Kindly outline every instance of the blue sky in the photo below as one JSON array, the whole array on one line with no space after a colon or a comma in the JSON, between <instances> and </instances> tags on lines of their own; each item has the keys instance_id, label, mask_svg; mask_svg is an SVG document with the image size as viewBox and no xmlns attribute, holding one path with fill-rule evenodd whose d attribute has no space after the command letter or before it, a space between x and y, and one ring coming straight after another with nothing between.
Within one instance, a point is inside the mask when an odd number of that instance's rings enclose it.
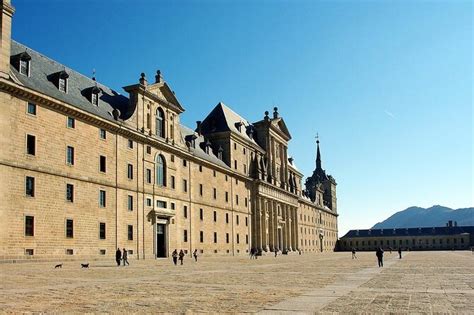
<instances>
[{"instance_id":1,"label":"blue sky","mask_svg":"<svg viewBox=\"0 0 474 315\"><path fill-rule=\"evenodd\" d=\"M261 120L265 111L277 106L292 134L290 150L299 169L306 175L310 175L315 166L315 134L320 134L323 167L338 180L338 198L340 235L353 228L368 228L397 211L413 205L425 207L438 204L455 208L473 206L473 56L472 3L468 1L232 1L13 1L16 11L13 24L14 39L86 75L91 75L94 68L99 81L123 93L122 86L136 83L142 71L151 79L159 68L186 110L182 117L184 124L194 128L195 121L203 119L218 102L222 101L250 121Z\"/></svg>"}]
</instances>

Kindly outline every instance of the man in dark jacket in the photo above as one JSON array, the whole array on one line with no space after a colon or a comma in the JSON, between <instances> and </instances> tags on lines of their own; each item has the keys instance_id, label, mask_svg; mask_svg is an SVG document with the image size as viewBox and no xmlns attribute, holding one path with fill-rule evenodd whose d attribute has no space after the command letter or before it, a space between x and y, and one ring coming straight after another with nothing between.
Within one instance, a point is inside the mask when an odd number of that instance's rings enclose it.
<instances>
[{"instance_id":1,"label":"man in dark jacket","mask_svg":"<svg viewBox=\"0 0 474 315\"><path fill-rule=\"evenodd\" d=\"M116 258L117 266L120 266L121 258L122 258L122 254L119 248L117 248L116 254Z\"/></svg>"},{"instance_id":2,"label":"man in dark jacket","mask_svg":"<svg viewBox=\"0 0 474 315\"><path fill-rule=\"evenodd\" d=\"M379 267L383 267L383 256L384 252L382 248L380 247L379 247L376 252L376 255L378 259L378 263Z\"/></svg>"}]
</instances>

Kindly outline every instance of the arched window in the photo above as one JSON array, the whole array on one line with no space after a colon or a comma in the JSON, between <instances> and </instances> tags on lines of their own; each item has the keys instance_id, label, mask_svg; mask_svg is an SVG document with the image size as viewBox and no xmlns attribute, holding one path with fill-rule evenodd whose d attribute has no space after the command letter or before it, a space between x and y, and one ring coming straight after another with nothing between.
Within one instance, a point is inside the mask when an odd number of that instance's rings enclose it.
<instances>
[{"instance_id":1,"label":"arched window","mask_svg":"<svg viewBox=\"0 0 474 315\"><path fill-rule=\"evenodd\" d=\"M156 136L164 138L165 136L165 128L164 113L162 109L160 108L158 108L156 112Z\"/></svg>"},{"instance_id":2,"label":"arched window","mask_svg":"<svg viewBox=\"0 0 474 315\"><path fill-rule=\"evenodd\" d=\"M162 155L158 155L156 159L156 184L159 186L166 186L166 165L164 157Z\"/></svg>"}]
</instances>

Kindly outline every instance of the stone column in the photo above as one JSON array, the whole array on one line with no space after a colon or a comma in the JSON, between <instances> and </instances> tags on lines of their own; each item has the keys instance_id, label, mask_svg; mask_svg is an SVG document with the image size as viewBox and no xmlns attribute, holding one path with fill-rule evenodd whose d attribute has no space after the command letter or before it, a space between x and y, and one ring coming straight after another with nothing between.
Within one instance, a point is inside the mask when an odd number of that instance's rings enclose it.
<instances>
[{"instance_id":1,"label":"stone column","mask_svg":"<svg viewBox=\"0 0 474 315\"><path fill-rule=\"evenodd\" d=\"M293 211L293 222L292 220L293 225L294 243L294 244L293 248L296 250L300 249L299 248L298 232L297 217L297 208L294 208Z\"/></svg>"},{"instance_id":2,"label":"stone column","mask_svg":"<svg viewBox=\"0 0 474 315\"><path fill-rule=\"evenodd\" d=\"M292 226L293 222L292 217L293 207L289 206L288 211L288 215L287 215L289 223L288 224L288 249L289 251L293 251L293 243Z\"/></svg>"},{"instance_id":3,"label":"stone column","mask_svg":"<svg viewBox=\"0 0 474 315\"><path fill-rule=\"evenodd\" d=\"M285 224L283 228L283 247L284 251L287 251L288 249L288 223L289 223L287 219L288 219L287 216L288 207L285 203L285 205L283 205L283 209L282 216L285 221Z\"/></svg>"},{"instance_id":4,"label":"stone column","mask_svg":"<svg viewBox=\"0 0 474 315\"><path fill-rule=\"evenodd\" d=\"M274 231L275 239L275 247L277 250L280 249L281 245L279 241L278 222L278 204L275 202L273 202L274 210L274 217L275 227Z\"/></svg>"},{"instance_id":5,"label":"stone column","mask_svg":"<svg viewBox=\"0 0 474 315\"><path fill-rule=\"evenodd\" d=\"M284 174L283 176L285 184L284 183L284 188L285 190L289 190L289 186L288 169L288 163L287 148L285 145L283 148L283 170Z\"/></svg>"},{"instance_id":6,"label":"stone column","mask_svg":"<svg viewBox=\"0 0 474 315\"><path fill-rule=\"evenodd\" d=\"M261 220L262 218L262 247L263 251L268 251L268 232L267 234L268 226L268 220L267 203L265 199L261 197L261 203L262 215Z\"/></svg>"},{"instance_id":7,"label":"stone column","mask_svg":"<svg viewBox=\"0 0 474 315\"><path fill-rule=\"evenodd\" d=\"M256 239L256 249L259 251L263 250L262 249L262 242L261 223L262 211L260 203L260 197L256 197L256 202L255 200L256 205L256 209L255 213L256 213L255 217L256 225L255 235Z\"/></svg>"},{"instance_id":8,"label":"stone column","mask_svg":"<svg viewBox=\"0 0 474 315\"><path fill-rule=\"evenodd\" d=\"M274 234L275 224L274 215L273 202L272 200L268 200L268 204L269 222L269 247L270 251L274 251L275 243L275 232Z\"/></svg>"}]
</instances>

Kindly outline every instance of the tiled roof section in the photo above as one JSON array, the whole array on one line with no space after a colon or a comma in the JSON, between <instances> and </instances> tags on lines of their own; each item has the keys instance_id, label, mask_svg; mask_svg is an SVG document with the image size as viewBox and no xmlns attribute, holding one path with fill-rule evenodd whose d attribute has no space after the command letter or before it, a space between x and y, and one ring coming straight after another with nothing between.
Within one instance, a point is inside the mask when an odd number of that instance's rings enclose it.
<instances>
[{"instance_id":1,"label":"tiled roof section","mask_svg":"<svg viewBox=\"0 0 474 315\"><path fill-rule=\"evenodd\" d=\"M373 237L414 236L420 236L443 235L456 235L466 233L474 234L474 226L456 226L454 227L435 227L413 228L380 229L364 230L351 230L347 233L341 238L358 237Z\"/></svg>"},{"instance_id":2,"label":"tiled roof section","mask_svg":"<svg viewBox=\"0 0 474 315\"><path fill-rule=\"evenodd\" d=\"M26 76L19 73L15 66L11 65L11 70L15 76L22 84L31 89L67 103L82 110L109 120L114 120L112 113L113 109L118 109L121 114L120 119L127 119L130 112L128 98L105 86L77 72L72 70L57 62L52 60L33 50L15 41L12 41L11 50L11 55L15 56L26 51L31 58L30 65L30 76ZM65 70L69 76L68 81L67 93L61 92L57 87L55 80L55 75ZM101 91L99 94L99 101L98 105L93 105L90 100L90 91L96 84Z\"/></svg>"},{"instance_id":3,"label":"tiled roof section","mask_svg":"<svg viewBox=\"0 0 474 315\"><path fill-rule=\"evenodd\" d=\"M216 156L214 154L211 149L207 154L203 149L206 140L203 135L199 136L194 130L180 124L181 134L183 138L183 143L187 137L193 135L196 137L195 142L195 147L190 146L190 152L196 156L219 166L229 169L229 167L221 160Z\"/></svg>"},{"instance_id":4,"label":"tiled roof section","mask_svg":"<svg viewBox=\"0 0 474 315\"><path fill-rule=\"evenodd\" d=\"M209 114L204 120L201 125L201 131L204 135L209 134L220 132L230 131L238 136L244 140L253 144L257 144L254 139L249 136L248 130L253 127L247 120L243 118L221 102L209 113ZM240 132L237 127L238 124L242 124L241 127Z\"/></svg>"}]
</instances>

